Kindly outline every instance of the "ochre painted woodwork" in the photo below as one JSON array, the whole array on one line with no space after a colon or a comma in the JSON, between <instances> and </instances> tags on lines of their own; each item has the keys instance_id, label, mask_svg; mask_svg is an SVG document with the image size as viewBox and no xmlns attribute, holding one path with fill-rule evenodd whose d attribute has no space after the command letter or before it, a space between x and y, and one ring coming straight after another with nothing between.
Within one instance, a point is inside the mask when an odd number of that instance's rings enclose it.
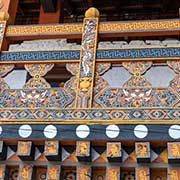
<instances>
[{"instance_id":1,"label":"ochre painted woodwork","mask_svg":"<svg viewBox=\"0 0 180 180\"><path fill-rule=\"evenodd\" d=\"M180 159L180 143L168 143L168 154L170 158L176 158Z\"/></svg>"},{"instance_id":2,"label":"ochre painted woodwork","mask_svg":"<svg viewBox=\"0 0 180 180\"><path fill-rule=\"evenodd\" d=\"M124 22L113 22L109 23L106 22L100 23L99 28L99 32L100 34L111 33L120 33L118 34L136 31L137 32L149 31L153 33L152 31L167 31L168 28L170 32L171 31L175 31L180 28L180 23L179 19L174 19L172 20L164 20L148 21L144 21ZM34 25L27 26L23 25L19 26L8 26L6 34L7 37L27 36L32 35L36 35L36 36L40 34L43 35L58 35L56 34L63 35L71 35L75 34L76 35L80 35L82 32L82 24L65 24L67 25L62 24L59 24L55 25L38 25L34 26Z\"/></svg>"},{"instance_id":3,"label":"ochre painted woodwork","mask_svg":"<svg viewBox=\"0 0 180 180\"><path fill-rule=\"evenodd\" d=\"M17 153L19 156L28 155L26 156L30 155L32 144L32 142L28 141L18 141L18 149Z\"/></svg>"},{"instance_id":4,"label":"ochre painted woodwork","mask_svg":"<svg viewBox=\"0 0 180 180\"><path fill-rule=\"evenodd\" d=\"M169 168L168 171L168 180L179 180L180 178L180 168Z\"/></svg>"},{"instance_id":5,"label":"ochre painted woodwork","mask_svg":"<svg viewBox=\"0 0 180 180\"><path fill-rule=\"evenodd\" d=\"M19 178L17 179L22 180L32 180L32 170L33 172L32 167L31 165L23 164L24 165L20 165L19 172Z\"/></svg>"},{"instance_id":6,"label":"ochre painted woodwork","mask_svg":"<svg viewBox=\"0 0 180 180\"><path fill-rule=\"evenodd\" d=\"M91 180L91 167L87 166L81 166L77 167L77 180Z\"/></svg>"},{"instance_id":7,"label":"ochre painted woodwork","mask_svg":"<svg viewBox=\"0 0 180 180\"><path fill-rule=\"evenodd\" d=\"M91 108L92 106L93 92L94 81L95 71L95 66L96 54L97 44L98 24L99 22L98 17L87 17L89 18L84 18L83 29L82 36L81 51L80 64L78 85L76 95L76 107L85 108Z\"/></svg>"},{"instance_id":8,"label":"ochre painted woodwork","mask_svg":"<svg viewBox=\"0 0 180 180\"><path fill-rule=\"evenodd\" d=\"M50 165L49 167L48 165L47 174L47 180L60 180L60 166L58 165Z\"/></svg>"},{"instance_id":9,"label":"ochre painted woodwork","mask_svg":"<svg viewBox=\"0 0 180 180\"><path fill-rule=\"evenodd\" d=\"M140 142L139 144L139 142L135 144L136 152L136 156L139 158L145 158L150 157L150 146L149 142Z\"/></svg>"},{"instance_id":10,"label":"ochre painted woodwork","mask_svg":"<svg viewBox=\"0 0 180 180\"><path fill-rule=\"evenodd\" d=\"M136 180L150 180L150 173L149 168L143 167L138 167L140 168L136 168Z\"/></svg>"},{"instance_id":11,"label":"ochre painted woodwork","mask_svg":"<svg viewBox=\"0 0 180 180\"><path fill-rule=\"evenodd\" d=\"M121 143L117 142L119 143L114 142L112 143L107 143L107 157L121 157Z\"/></svg>"},{"instance_id":12,"label":"ochre painted woodwork","mask_svg":"<svg viewBox=\"0 0 180 180\"><path fill-rule=\"evenodd\" d=\"M90 142L88 141L77 141L76 154L78 156L83 156L81 157L85 156L89 156L90 154Z\"/></svg>"},{"instance_id":13,"label":"ochre painted woodwork","mask_svg":"<svg viewBox=\"0 0 180 180\"><path fill-rule=\"evenodd\" d=\"M1 164L0 167L0 180L4 180L5 176L6 166Z\"/></svg>"},{"instance_id":14,"label":"ochre painted woodwork","mask_svg":"<svg viewBox=\"0 0 180 180\"><path fill-rule=\"evenodd\" d=\"M120 180L120 168L118 167L107 167L107 180Z\"/></svg>"},{"instance_id":15,"label":"ochre painted woodwork","mask_svg":"<svg viewBox=\"0 0 180 180\"><path fill-rule=\"evenodd\" d=\"M44 151L45 155L49 156L52 155L58 155L59 149L59 141L45 141L45 153Z\"/></svg>"}]
</instances>

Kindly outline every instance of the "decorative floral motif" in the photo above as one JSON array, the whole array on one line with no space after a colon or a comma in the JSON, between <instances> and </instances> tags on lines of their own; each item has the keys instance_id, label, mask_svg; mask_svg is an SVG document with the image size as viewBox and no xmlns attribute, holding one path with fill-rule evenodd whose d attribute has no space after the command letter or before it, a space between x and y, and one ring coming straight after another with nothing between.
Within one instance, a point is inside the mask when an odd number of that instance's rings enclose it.
<instances>
[{"instance_id":1,"label":"decorative floral motif","mask_svg":"<svg viewBox=\"0 0 180 180\"><path fill-rule=\"evenodd\" d=\"M0 65L0 92L1 94L4 90L9 89L9 87L7 83L6 83L2 77L4 76L9 72L13 70L14 66L15 65Z\"/></svg>"},{"instance_id":2,"label":"decorative floral motif","mask_svg":"<svg viewBox=\"0 0 180 180\"><path fill-rule=\"evenodd\" d=\"M143 76L137 76L139 77L133 76L126 82L125 82L123 86L126 87L144 87L151 86L151 83L146 80Z\"/></svg>"},{"instance_id":3,"label":"decorative floral motif","mask_svg":"<svg viewBox=\"0 0 180 180\"><path fill-rule=\"evenodd\" d=\"M50 84L48 83L47 82L44 78L41 77L45 75L46 75L48 71L49 71L53 68L54 64L26 64L25 67L25 69L29 72L31 76L33 76L33 78L32 78L25 84L24 88L50 88Z\"/></svg>"},{"instance_id":4,"label":"decorative floral motif","mask_svg":"<svg viewBox=\"0 0 180 180\"><path fill-rule=\"evenodd\" d=\"M26 89L20 90L7 90L0 94L0 107L62 107L62 108L66 107L71 104L74 100L74 96L68 90L64 88L59 88L55 89L42 89L24 90Z\"/></svg>"},{"instance_id":5,"label":"decorative floral motif","mask_svg":"<svg viewBox=\"0 0 180 180\"><path fill-rule=\"evenodd\" d=\"M124 62L122 63L123 67L127 69L131 74L138 76L144 74L152 65L152 61L131 61L127 62Z\"/></svg>"},{"instance_id":6,"label":"decorative floral motif","mask_svg":"<svg viewBox=\"0 0 180 180\"><path fill-rule=\"evenodd\" d=\"M43 78L31 78L23 87L23 88L28 89L29 88L33 89L34 88L39 88L37 89L42 88L50 88L51 87L49 83Z\"/></svg>"},{"instance_id":7,"label":"decorative floral motif","mask_svg":"<svg viewBox=\"0 0 180 180\"><path fill-rule=\"evenodd\" d=\"M172 68L174 71L175 72L178 74L180 73L180 61L176 60L178 61L167 61L168 66Z\"/></svg>"},{"instance_id":8,"label":"decorative floral motif","mask_svg":"<svg viewBox=\"0 0 180 180\"><path fill-rule=\"evenodd\" d=\"M0 77L3 77L4 76L9 72L13 70L14 66L13 64L9 65L0 65Z\"/></svg>"}]
</instances>

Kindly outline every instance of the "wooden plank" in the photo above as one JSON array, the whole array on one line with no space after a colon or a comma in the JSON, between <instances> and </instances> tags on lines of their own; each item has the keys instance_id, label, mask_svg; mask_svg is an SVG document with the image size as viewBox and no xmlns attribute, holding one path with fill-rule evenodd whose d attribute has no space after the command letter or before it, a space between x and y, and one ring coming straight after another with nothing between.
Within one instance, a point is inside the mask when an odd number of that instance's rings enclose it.
<instances>
[{"instance_id":1,"label":"wooden plank","mask_svg":"<svg viewBox=\"0 0 180 180\"><path fill-rule=\"evenodd\" d=\"M139 21L123 22L125 21L109 22L103 22L99 24L99 36L102 37L110 37L137 36L144 36L175 35L179 35L180 31L180 20L178 19L166 19L162 20L157 20ZM7 27L6 35L6 38L10 39L14 39L18 40L23 39L23 40L30 39L35 39L40 38L38 39L53 38L59 38L68 37L68 39L73 38L81 38L82 30L83 25L78 23L74 24L70 24L36 25L11 25Z\"/></svg>"}]
</instances>

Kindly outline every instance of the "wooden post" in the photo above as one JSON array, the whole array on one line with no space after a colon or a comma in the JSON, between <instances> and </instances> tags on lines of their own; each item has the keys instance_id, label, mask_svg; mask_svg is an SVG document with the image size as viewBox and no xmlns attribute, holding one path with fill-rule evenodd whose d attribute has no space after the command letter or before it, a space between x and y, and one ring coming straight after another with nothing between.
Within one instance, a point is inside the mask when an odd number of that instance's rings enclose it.
<instances>
[{"instance_id":1,"label":"wooden post","mask_svg":"<svg viewBox=\"0 0 180 180\"><path fill-rule=\"evenodd\" d=\"M97 40L98 32L99 14L98 10L94 8L91 8L86 11L83 25L82 34L81 52L80 63L77 91L76 98L76 108L92 108L93 94L94 79L95 73L95 64L96 58Z\"/></svg>"}]
</instances>

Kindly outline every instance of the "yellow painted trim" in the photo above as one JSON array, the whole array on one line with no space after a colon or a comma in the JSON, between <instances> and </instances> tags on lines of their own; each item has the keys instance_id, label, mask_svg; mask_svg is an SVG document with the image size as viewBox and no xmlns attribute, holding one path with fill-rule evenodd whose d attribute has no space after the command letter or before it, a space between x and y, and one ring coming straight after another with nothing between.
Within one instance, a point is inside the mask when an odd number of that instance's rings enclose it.
<instances>
[{"instance_id":1,"label":"yellow painted trim","mask_svg":"<svg viewBox=\"0 0 180 180\"><path fill-rule=\"evenodd\" d=\"M117 111L126 110L155 110L153 109L157 110L170 109L175 109L180 110L180 107L175 107L160 106L156 107L125 107L117 108L109 107L105 108L107 107L101 108L74 108L76 107L72 108L65 108L51 107L37 108L39 107L25 108L20 107L22 108L14 107L10 108L8 107L9 108L4 107L6 108L0 108L0 110L77 110L75 111L81 110L79 111L84 110L119 110Z\"/></svg>"},{"instance_id":2,"label":"yellow painted trim","mask_svg":"<svg viewBox=\"0 0 180 180\"><path fill-rule=\"evenodd\" d=\"M28 118L27 120L23 120L17 121L18 120L11 121L13 120L8 120L0 121L0 124L86 124L90 125L97 124L104 124L102 125L111 124L123 124L127 125L136 124L156 124L154 125L163 124L180 124L180 119L178 120L85 120L60 120L46 120L42 119L40 120L36 120L30 121Z\"/></svg>"}]
</instances>

